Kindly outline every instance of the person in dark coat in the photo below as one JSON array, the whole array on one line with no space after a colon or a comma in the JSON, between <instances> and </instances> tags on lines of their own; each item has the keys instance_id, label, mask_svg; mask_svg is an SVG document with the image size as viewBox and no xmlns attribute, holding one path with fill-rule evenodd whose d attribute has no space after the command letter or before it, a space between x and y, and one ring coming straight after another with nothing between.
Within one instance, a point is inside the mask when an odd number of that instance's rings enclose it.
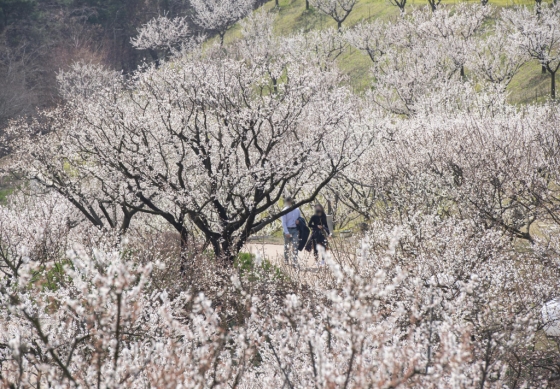
<instances>
[{"instance_id":1,"label":"person in dark coat","mask_svg":"<svg viewBox=\"0 0 560 389\"><path fill-rule=\"evenodd\" d=\"M314 256L318 261L318 250L317 246L320 245L325 249L328 247L328 243L327 238L330 234L324 209L319 203L315 207L315 213L310 219L308 225L312 229L310 243L313 249Z\"/></svg>"},{"instance_id":2,"label":"person in dark coat","mask_svg":"<svg viewBox=\"0 0 560 389\"><path fill-rule=\"evenodd\" d=\"M299 231L299 237L298 250L301 251L305 248L309 238L310 233L310 229L307 227L306 222L304 218L300 216L298 219L297 227Z\"/></svg>"}]
</instances>

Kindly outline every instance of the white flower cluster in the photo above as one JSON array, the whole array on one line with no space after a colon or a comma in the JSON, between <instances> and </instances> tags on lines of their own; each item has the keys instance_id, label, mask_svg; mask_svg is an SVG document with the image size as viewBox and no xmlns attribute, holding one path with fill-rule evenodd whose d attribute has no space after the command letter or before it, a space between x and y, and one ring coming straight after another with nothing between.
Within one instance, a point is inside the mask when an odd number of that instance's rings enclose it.
<instances>
[{"instance_id":1,"label":"white flower cluster","mask_svg":"<svg viewBox=\"0 0 560 389\"><path fill-rule=\"evenodd\" d=\"M132 39L132 45L138 49L167 49L172 50L183 45L189 44L190 32L186 17L178 17L171 19L165 16L160 16L157 18L153 19L139 29L138 35Z\"/></svg>"}]
</instances>

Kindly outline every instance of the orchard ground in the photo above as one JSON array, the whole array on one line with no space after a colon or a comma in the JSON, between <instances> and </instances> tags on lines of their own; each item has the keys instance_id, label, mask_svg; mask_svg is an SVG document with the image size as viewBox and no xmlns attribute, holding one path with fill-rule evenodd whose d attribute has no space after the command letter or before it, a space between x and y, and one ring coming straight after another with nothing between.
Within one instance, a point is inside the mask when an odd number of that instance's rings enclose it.
<instances>
[{"instance_id":1,"label":"orchard ground","mask_svg":"<svg viewBox=\"0 0 560 389\"><path fill-rule=\"evenodd\" d=\"M248 244L247 244L242 251L254 255L259 255L264 259L279 267L284 266L284 248L283 244L263 243L257 243L255 240ZM298 259L298 263L303 271L314 270L318 270L318 268L313 254L304 250L304 251L299 252Z\"/></svg>"}]
</instances>

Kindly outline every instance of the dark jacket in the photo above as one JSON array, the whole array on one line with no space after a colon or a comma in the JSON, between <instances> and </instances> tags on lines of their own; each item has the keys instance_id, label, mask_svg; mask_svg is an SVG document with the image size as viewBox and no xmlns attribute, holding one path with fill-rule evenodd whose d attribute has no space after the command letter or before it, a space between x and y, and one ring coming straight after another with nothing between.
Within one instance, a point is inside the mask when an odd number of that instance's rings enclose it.
<instances>
[{"instance_id":1,"label":"dark jacket","mask_svg":"<svg viewBox=\"0 0 560 389\"><path fill-rule=\"evenodd\" d=\"M314 215L312 216L309 221L309 227L314 231L324 231L327 237L330 233L328 226L327 218L325 214L320 215L322 216ZM322 230L318 228L318 226L322 226L323 228Z\"/></svg>"},{"instance_id":2,"label":"dark jacket","mask_svg":"<svg viewBox=\"0 0 560 389\"><path fill-rule=\"evenodd\" d=\"M328 226L326 215L322 214L321 216L313 215L310 219L308 225L312 230L310 242L311 244L308 245L308 251L313 247L315 247L318 243L326 247L326 239L330 233ZM317 228L322 225L322 229Z\"/></svg>"},{"instance_id":3,"label":"dark jacket","mask_svg":"<svg viewBox=\"0 0 560 389\"><path fill-rule=\"evenodd\" d=\"M299 236L298 249L300 251L302 251L306 245L307 242L310 234L310 231L306 224L305 220L301 217L299 217L296 226L299 232Z\"/></svg>"}]
</instances>

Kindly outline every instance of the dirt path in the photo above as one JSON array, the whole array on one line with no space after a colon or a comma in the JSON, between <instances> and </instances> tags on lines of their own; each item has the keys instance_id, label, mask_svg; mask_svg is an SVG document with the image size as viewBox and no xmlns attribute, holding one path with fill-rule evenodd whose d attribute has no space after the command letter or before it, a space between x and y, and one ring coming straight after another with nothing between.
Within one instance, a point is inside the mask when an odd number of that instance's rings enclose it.
<instances>
[{"instance_id":1,"label":"dirt path","mask_svg":"<svg viewBox=\"0 0 560 389\"><path fill-rule=\"evenodd\" d=\"M278 266L284 266L284 246L279 244L272 244L266 243L262 244L260 243L252 242L246 245L242 251L254 254L259 254L266 259ZM299 252L298 258L298 262L301 268L305 268L310 270L317 267L313 254L304 250L304 251Z\"/></svg>"}]
</instances>

